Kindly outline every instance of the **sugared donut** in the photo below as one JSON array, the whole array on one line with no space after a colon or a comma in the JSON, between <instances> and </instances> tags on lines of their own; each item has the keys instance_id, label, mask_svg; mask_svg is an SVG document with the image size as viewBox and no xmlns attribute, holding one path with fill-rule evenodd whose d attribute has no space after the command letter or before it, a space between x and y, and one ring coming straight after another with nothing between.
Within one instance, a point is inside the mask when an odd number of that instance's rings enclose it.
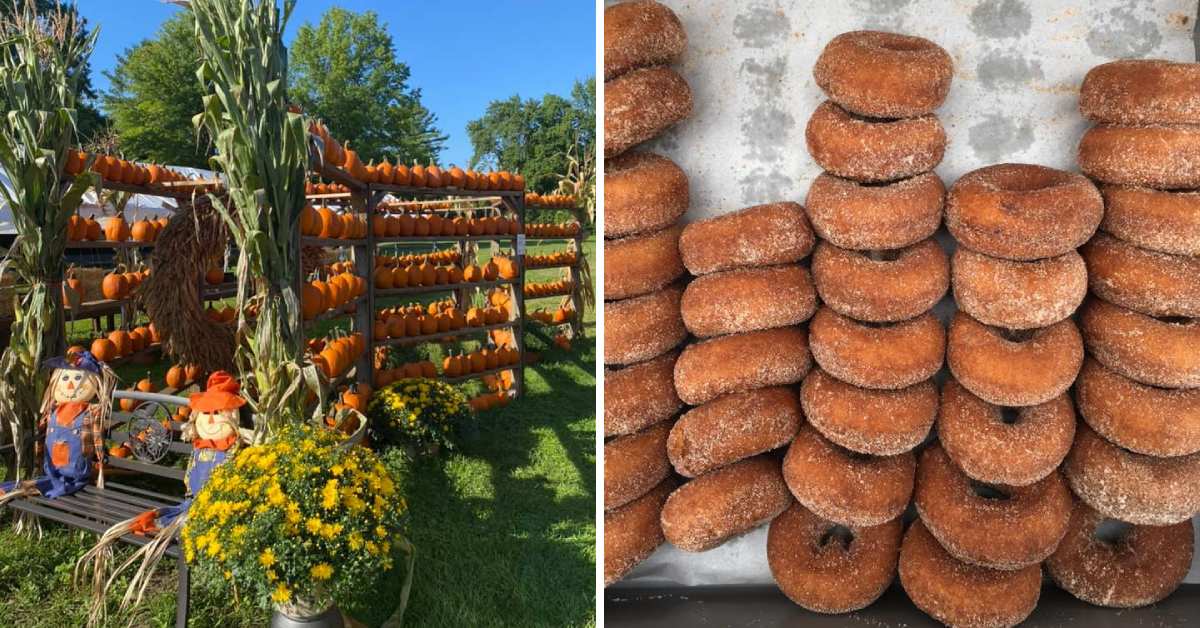
<instances>
[{"instance_id":1,"label":"sugared donut","mask_svg":"<svg viewBox=\"0 0 1200 628\"><path fill-rule=\"evenodd\" d=\"M925 440L935 420L938 409L938 390L931 379L896 390L879 390L857 387L838 380L818 368L811 371L801 386L801 404L809 423L826 438L837 445L856 452L880 456L888 456L907 452Z\"/></svg>"},{"instance_id":2,"label":"sugared donut","mask_svg":"<svg viewBox=\"0 0 1200 628\"><path fill-rule=\"evenodd\" d=\"M946 453L967 476L979 482L1023 486L1039 481L1057 468L1070 450L1074 437L1076 420L1073 406L1068 396L1064 394L1038 405L1015 408L1004 408L990 404L969 392L952 378L943 385L940 411L937 422L938 438Z\"/></svg>"},{"instance_id":3,"label":"sugared donut","mask_svg":"<svg viewBox=\"0 0 1200 628\"><path fill-rule=\"evenodd\" d=\"M851 528L827 521L798 504L794 504L770 523L767 540L767 560L773 576L781 591L795 603L810 611L833 614L850 612L870 605L886 590L895 577L903 526L899 518L877 526Z\"/></svg>"},{"instance_id":4,"label":"sugared donut","mask_svg":"<svg viewBox=\"0 0 1200 628\"><path fill-rule=\"evenodd\" d=\"M699 338L799 324L811 318L816 308L816 292L808 268L792 264L779 266L725 271L702 276L695 279L686 287L681 300L681 314L685 325L692 334Z\"/></svg>"},{"instance_id":5,"label":"sugared donut","mask_svg":"<svg viewBox=\"0 0 1200 628\"><path fill-rule=\"evenodd\" d=\"M674 491L664 505L661 517L662 528L666 539L682 551L699 552L717 547L730 538L748 531L776 517L788 507L793 501L782 476L778 459L765 455L761 455L725 466L688 482Z\"/></svg>"},{"instance_id":6,"label":"sugared donut","mask_svg":"<svg viewBox=\"0 0 1200 628\"><path fill-rule=\"evenodd\" d=\"M1099 538L1098 533L1105 517L1078 500L1074 508L1068 533L1056 551L1045 563L1046 571L1058 586L1083 601L1100 606L1118 608L1135 608L1155 603L1165 598L1179 587L1189 570L1194 550L1193 528L1190 520L1167 526L1151 526L1129 525L1114 538Z\"/></svg>"},{"instance_id":7,"label":"sugared donut","mask_svg":"<svg viewBox=\"0 0 1200 628\"><path fill-rule=\"evenodd\" d=\"M1092 68L1085 76L1080 89L1079 107L1084 117L1094 122L1134 125L1141 124L1200 124L1200 64L1157 60L1128 59L1105 63Z\"/></svg>"},{"instance_id":8,"label":"sugared donut","mask_svg":"<svg viewBox=\"0 0 1200 628\"><path fill-rule=\"evenodd\" d=\"M818 57L813 72L817 84L829 98L846 109L860 115L878 118L909 118L928 114L940 106L947 96L953 76L952 60L947 52L935 43L924 38L880 31L854 31L838 35L826 45Z\"/></svg>"},{"instance_id":9,"label":"sugared donut","mask_svg":"<svg viewBox=\"0 0 1200 628\"><path fill-rule=\"evenodd\" d=\"M1106 516L1133 524L1163 526L1185 521L1200 512L1200 453L1166 458L1139 454L1121 448L1105 440L1085 423L1078 426L1076 440L1066 460L1064 471L1074 493L1089 505Z\"/></svg>"},{"instance_id":10,"label":"sugared donut","mask_svg":"<svg viewBox=\"0 0 1200 628\"><path fill-rule=\"evenodd\" d=\"M955 313L949 328L946 357L948 365L955 378L967 389L987 402L1001 406L1029 406L1044 403L1064 393L1074 381L1083 361L1083 340L1072 319L1065 319L1048 327L1020 332L1016 335L995 327L989 327L960 311Z\"/></svg>"},{"instance_id":11,"label":"sugared donut","mask_svg":"<svg viewBox=\"0 0 1200 628\"><path fill-rule=\"evenodd\" d=\"M783 462L783 476L793 496L807 508L825 519L849 526L869 526L878 525L899 517L906 508L913 491L913 483L916 470L916 457L910 452L882 457L859 454L837 447L822 437L813 427L802 426L789 448Z\"/></svg>"},{"instance_id":12,"label":"sugared donut","mask_svg":"<svg viewBox=\"0 0 1200 628\"><path fill-rule=\"evenodd\" d=\"M675 386L680 399L691 405L700 405L725 394L771 386L792 384L801 381L812 365L808 347L808 336L803 329L795 327L780 328L722 336L689 345L682 352L675 366Z\"/></svg>"},{"instance_id":13,"label":"sugared donut","mask_svg":"<svg viewBox=\"0 0 1200 628\"><path fill-rule=\"evenodd\" d=\"M946 134L939 120L932 115L892 120L869 119L854 115L829 100L817 107L807 125L805 135L808 152L823 169L839 177L868 182L883 182L906 178L931 170L941 162L946 146Z\"/></svg>"},{"instance_id":14,"label":"sugared donut","mask_svg":"<svg viewBox=\"0 0 1200 628\"><path fill-rule=\"evenodd\" d=\"M959 247L952 258L952 283L955 300L959 308L984 324L1016 330L1045 327L1067 318L1076 310L1086 296L1088 285L1087 268L1082 257L1073 250L1056 257L1032 261L1016 261L993 257Z\"/></svg>"},{"instance_id":15,"label":"sugared donut","mask_svg":"<svg viewBox=\"0 0 1200 628\"><path fill-rule=\"evenodd\" d=\"M1200 126L1192 125L1157 126L1093 126L1085 132L1078 147L1077 162L1081 170L1091 178L1108 183L1167 189L1190 189L1200 187L1200 160L1195 159L1195 155L1200 154Z\"/></svg>"},{"instance_id":16,"label":"sugared donut","mask_svg":"<svg viewBox=\"0 0 1200 628\"><path fill-rule=\"evenodd\" d=\"M672 160L653 153L632 151L604 161L604 237L617 238L661 230L673 224L687 211L690 199L687 175Z\"/></svg>"},{"instance_id":17,"label":"sugared donut","mask_svg":"<svg viewBox=\"0 0 1200 628\"><path fill-rule=\"evenodd\" d=\"M682 56L687 44L687 35L679 19L671 9L657 2L639 0L606 6L604 13L604 77L606 81L635 68L670 64Z\"/></svg>"},{"instance_id":18,"label":"sugared donut","mask_svg":"<svg viewBox=\"0 0 1200 628\"><path fill-rule=\"evenodd\" d=\"M670 287L660 291L626 300L605 303L605 335L604 352L606 364L626 365L651 359L677 346L687 337L687 331L678 312L682 291L681 287Z\"/></svg>"},{"instance_id":19,"label":"sugared donut","mask_svg":"<svg viewBox=\"0 0 1200 628\"><path fill-rule=\"evenodd\" d=\"M1080 250L1086 263L1089 287L1095 295L1111 303L1152 316L1177 317L1200 317L1200 258L1146 250L1100 232Z\"/></svg>"},{"instance_id":20,"label":"sugared donut","mask_svg":"<svg viewBox=\"0 0 1200 628\"><path fill-rule=\"evenodd\" d=\"M793 202L779 202L755 206L688 224L681 235L679 245L684 264L693 275L701 275L724 270L747 267L771 266L798 262L810 253L814 244L814 237L802 206Z\"/></svg>"},{"instance_id":21,"label":"sugared donut","mask_svg":"<svg viewBox=\"0 0 1200 628\"><path fill-rule=\"evenodd\" d=\"M604 437L634 433L654 424L670 418L684 406L676 394L674 386L674 368L678 352L669 352L656 358L621 369L606 369L604 375Z\"/></svg>"},{"instance_id":22,"label":"sugared donut","mask_svg":"<svg viewBox=\"0 0 1200 628\"><path fill-rule=\"evenodd\" d=\"M1105 203L1105 213L1100 229L1121 239L1135 244L1143 248L1182 255L1200 256L1200 192L1190 191L1168 191L1137 187L1104 185L1101 190Z\"/></svg>"},{"instance_id":23,"label":"sugared donut","mask_svg":"<svg viewBox=\"0 0 1200 628\"><path fill-rule=\"evenodd\" d=\"M660 289L676 280L685 272L678 250L678 239L683 227L673 226L653 233L606 241L604 245L604 299L617 300L638 296Z\"/></svg>"},{"instance_id":24,"label":"sugared donut","mask_svg":"<svg viewBox=\"0 0 1200 628\"><path fill-rule=\"evenodd\" d=\"M604 83L605 102L604 125L606 159L620 154L638 144L654 138L675 124L690 116L693 104L692 93L686 81L676 72L668 67L659 66L631 71Z\"/></svg>"},{"instance_id":25,"label":"sugared donut","mask_svg":"<svg viewBox=\"0 0 1200 628\"><path fill-rule=\"evenodd\" d=\"M812 272L817 291L825 305L845 316L858 320L872 322L893 322L909 319L929 310L945 295L950 283L950 267L947 254L935 240L927 239L910 247L882 252L865 252L839 248L825 241L819 242L813 251Z\"/></svg>"},{"instance_id":26,"label":"sugared donut","mask_svg":"<svg viewBox=\"0 0 1200 628\"><path fill-rule=\"evenodd\" d=\"M1040 565L1033 565L1014 571L997 570L965 563L949 555L918 519L912 523L903 539L898 565L898 574L904 590L915 606L935 619L949 626L968 628L992 628L1016 626L1025 620L1035 608L1041 592L1042 576Z\"/></svg>"},{"instance_id":27,"label":"sugared donut","mask_svg":"<svg viewBox=\"0 0 1200 628\"><path fill-rule=\"evenodd\" d=\"M667 441L667 456L677 472L686 477L695 477L712 470L751 456L781 447L792 441L803 419L799 401L795 391L789 387L771 387L726 395L686 412L674 425Z\"/></svg>"},{"instance_id":28,"label":"sugared donut","mask_svg":"<svg viewBox=\"0 0 1200 628\"><path fill-rule=\"evenodd\" d=\"M965 174L954 183L947 194L946 209L946 225L953 237L966 248L995 257L1017 260L1031 260L1057 256L1077 248L1089 239L1100 223L1104 210L1102 197L1094 184L1081 175L1037 165L1023 164L999 164L978 169Z\"/></svg>"},{"instance_id":29,"label":"sugared donut","mask_svg":"<svg viewBox=\"0 0 1200 628\"><path fill-rule=\"evenodd\" d=\"M810 186L805 202L805 206L814 231L822 238L842 248L861 250L887 250L905 247L932 236L941 223L946 188L936 173L928 172L890 183L868 185L822 172Z\"/></svg>"},{"instance_id":30,"label":"sugared donut","mask_svg":"<svg viewBox=\"0 0 1200 628\"><path fill-rule=\"evenodd\" d=\"M616 438L604 444L604 501L606 511L619 507L645 494L670 474L670 466L666 451L666 444L671 428L671 423L663 422L651 426L641 432Z\"/></svg>"},{"instance_id":31,"label":"sugared donut","mask_svg":"<svg viewBox=\"0 0 1200 628\"><path fill-rule=\"evenodd\" d=\"M917 472L914 502L923 523L950 555L965 562L995 569L1013 570L1037 564L1052 554L1067 531L1072 504L1071 494L1061 474L1053 473L1030 485L1017 487L974 483L957 467L940 446L934 445L922 452Z\"/></svg>"},{"instance_id":32,"label":"sugared donut","mask_svg":"<svg viewBox=\"0 0 1200 628\"><path fill-rule=\"evenodd\" d=\"M821 307L810 322L811 348L814 359L827 373L840 380L861 387L893 390L907 387L932 377L942 366L946 343L945 331L938 319L928 312L906 321L887 324L872 324L862 323L841 315L828 307Z\"/></svg>"},{"instance_id":33,"label":"sugared donut","mask_svg":"<svg viewBox=\"0 0 1200 628\"><path fill-rule=\"evenodd\" d=\"M1200 388L1200 319L1158 319L1093 298L1087 300L1081 309L1081 327L1088 351L1107 367L1138 382L1154 386L1176 388Z\"/></svg>"},{"instance_id":34,"label":"sugared donut","mask_svg":"<svg viewBox=\"0 0 1200 628\"><path fill-rule=\"evenodd\" d=\"M645 495L621 507L604 512L604 579L606 587L621 579L638 564L650 556L664 540L660 519L663 504L677 484L673 477L668 477Z\"/></svg>"},{"instance_id":35,"label":"sugared donut","mask_svg":"<svg viewBox=\"0 0 1200 628\"><path fill-rule=\"evenodd\" d=\"M1089 426L1110 442L1136 453L1164 457L1193 454L1200 451L1200 389L1166 389L1138 383L1107 368L1093 358L1087 357L1076 383L1075 390L1079 411Z\"/></svg>"}]
</instances>

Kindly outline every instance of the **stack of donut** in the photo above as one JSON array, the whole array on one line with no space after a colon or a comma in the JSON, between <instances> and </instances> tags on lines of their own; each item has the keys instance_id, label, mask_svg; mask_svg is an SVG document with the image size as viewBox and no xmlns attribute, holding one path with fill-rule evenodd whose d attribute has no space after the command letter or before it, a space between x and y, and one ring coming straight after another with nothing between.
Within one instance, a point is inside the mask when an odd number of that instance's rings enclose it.
<instances>
[{"instance_id":1,"label":"stack of donut","mask_svg":"<svg viewBox=\"0 0 1200 628\"><path fill-rule=\"evenodd\" d=\"M624 152L627 148L650 138L681 118L679 109L671 105L669 117L663 109L673 97L657 98L662 77L676 87L675 96L685 96L690 112L690 91L674 71L663 65L675 61L686 48L686 34L674 12L659 3L638 1L607 6L605 13L606 166L605 171L605 254L605 360L604 457L605 550L604 585L614 583L653 552L664 540L659 518L664 502L676 485L667 456L667 439L674 418L683 406L673 386L677 348L688 336L680 315L681 279L685 272L679 251L680 219L689 205L688 178L670 159L648 152Z\"/></svg>"},{"instance_id":2,"label":"stack of donut","mask_svg":"<svg viewBox=\"0 0 1200 628\"><path fill-rule=\"evenodd\" d=\"M681 304L683 322L696 341L684 348L675 365L674 380L679 399L692 407L672 427L667 441L668 457L676 472L690 480L672 493L662 511L662 526L666 539L683 551L705 551L776 517L792 503L777 457L769 453L791 442L802 422L800 403L794 387L810 369L807 333L799 326L813 315L817 298L808 269L798 263L812 251L813 235L802 207L794 202L763 204L685 226L678 246L685 266L695 278L684 291Z\"/></svg>"},{"instance_id":3,"label":"stack of donut","mask_svg":"<svg viewBox=\"0 0 1200 628\"><path fill-rule=\"evenodd\" d=\"M1083 173L1100 182L1106 211L1098 233L1082 250L1091 294L1080 315L1088 355L1076 385L1076 400L1083 419L1064 470L1078 499L1068 539L1047 563L1049 575L1063 588L1084 601L1109 607L1135 607L1157 602L1176 589L1188 571L1193 551L1192 519L1200 507L1200 192L1200 64L1154 60L1128 60L1103 64L1089 71L1080 90L1080 110L1095 125L1081 139L1078 158ZM1117 534L1100 541L1106 518L1123 522Z\"/></svg>"},{"instance_id":4,"label":"stack of donut","mask_svg":"<svg viewBox=\"0 0 1200 628\"><path fill-rule=\"evenodd\" d=\"M903 515L911 498L917 464L913 450L926 439L937 415L938 393L932 378L943 366L946 331L931 311L949 290L949 257L932 237L941 223L945 188L933 169L942 159L947 136L933 111L943 103L951 84L953 69L949 54L928 39L891 33L860 31L837 35L821 52L813 72L817 83L829 98L814 113L805 131L810 154L825 171L813 182L806 200L808 217L820 238L812 257L812 275L823 304L810 323L810 346L816 366L800 386L802 408L809 421L792 441L783 464L784 479L798 503L771 525L766 556L777 584L790 599L806 609L827 613L849 612L871 605L894 580L900 551Z\"/></svg>"}]
</instances>

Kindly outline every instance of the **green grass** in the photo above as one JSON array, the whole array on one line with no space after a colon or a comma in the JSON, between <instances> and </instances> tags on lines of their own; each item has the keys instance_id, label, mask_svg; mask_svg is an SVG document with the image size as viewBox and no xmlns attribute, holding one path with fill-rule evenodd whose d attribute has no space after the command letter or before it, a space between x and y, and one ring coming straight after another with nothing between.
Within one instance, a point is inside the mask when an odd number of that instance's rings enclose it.
<instances>
[{"instance_id":1,"label":"green grass","mask_svg":"<svg viewBox=\"0 0 1200 628\"><path fill-rule=\"evenodd\" d=\"M594 626L595 530L595 312L585 314L585 340L577 340L568 354L529 335L531 349L542 352L542 362L526 369L527 396L507 407L482 414L457 452L401 464L401 486L412 510L408 533L417 550L416 574L405 623L415 626ZM70 585L73 562L95 542L95 535L45 522L42 538L17 535L11 528L9 514L0 514L0 626L50 627L83 625L87 593ZM219 576L194 571L190 626L262 626L270 614L257 600L236 599ZM110 625L163 626L173 625L175 566L166 561L145 601L131 615L110 618ZM343 605L368 625L377 625L391 613L396 596L394 582L386 582ZM130 383L149 369L159 381L166 365L122 367L122 376ZM593 261L593 240L584 249Z\"/></svg>"}]
</instances>

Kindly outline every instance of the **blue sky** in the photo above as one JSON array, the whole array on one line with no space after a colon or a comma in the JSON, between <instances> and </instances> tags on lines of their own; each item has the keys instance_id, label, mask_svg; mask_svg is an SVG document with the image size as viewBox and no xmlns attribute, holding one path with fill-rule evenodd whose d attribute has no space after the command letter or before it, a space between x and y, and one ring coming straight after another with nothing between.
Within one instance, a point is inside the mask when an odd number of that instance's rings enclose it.
<instances>
[{"instance_id":1,"label":"blue sky","mask_svg":"<svg viewBox=\"0 0 1200 628\"><path fill-rule=\"evenodd\" d=\"M441 162L466 164L472 151L465 129L467 122L482 115L490 101L506 98L517 92L524 98L539 97L549 92L567 96L574 81L596 75L595 3L591 0L500 0L445 2L435 1L299 0L288 27L289 38L305 22L316 24L324 11L333 5L355 11L375 10L392 35L398 58L411 67L410 85L421 88L424 105L437 115L439 128L449 135ZM93 83L101 91L109 85L101 72L112 69L120 52L154 35L161 23L180 8L154 0L76 0L79 8L91 25L100 25L101 35L92 59Z\"/></svg>"}]
</instances>

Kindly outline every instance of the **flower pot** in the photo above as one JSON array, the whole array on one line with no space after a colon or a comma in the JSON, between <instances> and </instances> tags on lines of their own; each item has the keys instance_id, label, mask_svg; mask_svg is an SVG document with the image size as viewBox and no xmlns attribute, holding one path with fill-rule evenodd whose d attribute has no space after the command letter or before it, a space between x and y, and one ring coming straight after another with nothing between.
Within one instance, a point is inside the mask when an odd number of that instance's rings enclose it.
<instances>
[{"instance_id":1,"label":"flower pot","mask_svg":"<svg viewBox=\"0 0 1200 628\"><path fill-rule=\"evenodd\" d=\"M345 628L342 616L336 605L331 605L323 610L311 615L301 606L290 606L285 609L275 605L270 624L271 628Z\"/></svg>"}]
</instances>

